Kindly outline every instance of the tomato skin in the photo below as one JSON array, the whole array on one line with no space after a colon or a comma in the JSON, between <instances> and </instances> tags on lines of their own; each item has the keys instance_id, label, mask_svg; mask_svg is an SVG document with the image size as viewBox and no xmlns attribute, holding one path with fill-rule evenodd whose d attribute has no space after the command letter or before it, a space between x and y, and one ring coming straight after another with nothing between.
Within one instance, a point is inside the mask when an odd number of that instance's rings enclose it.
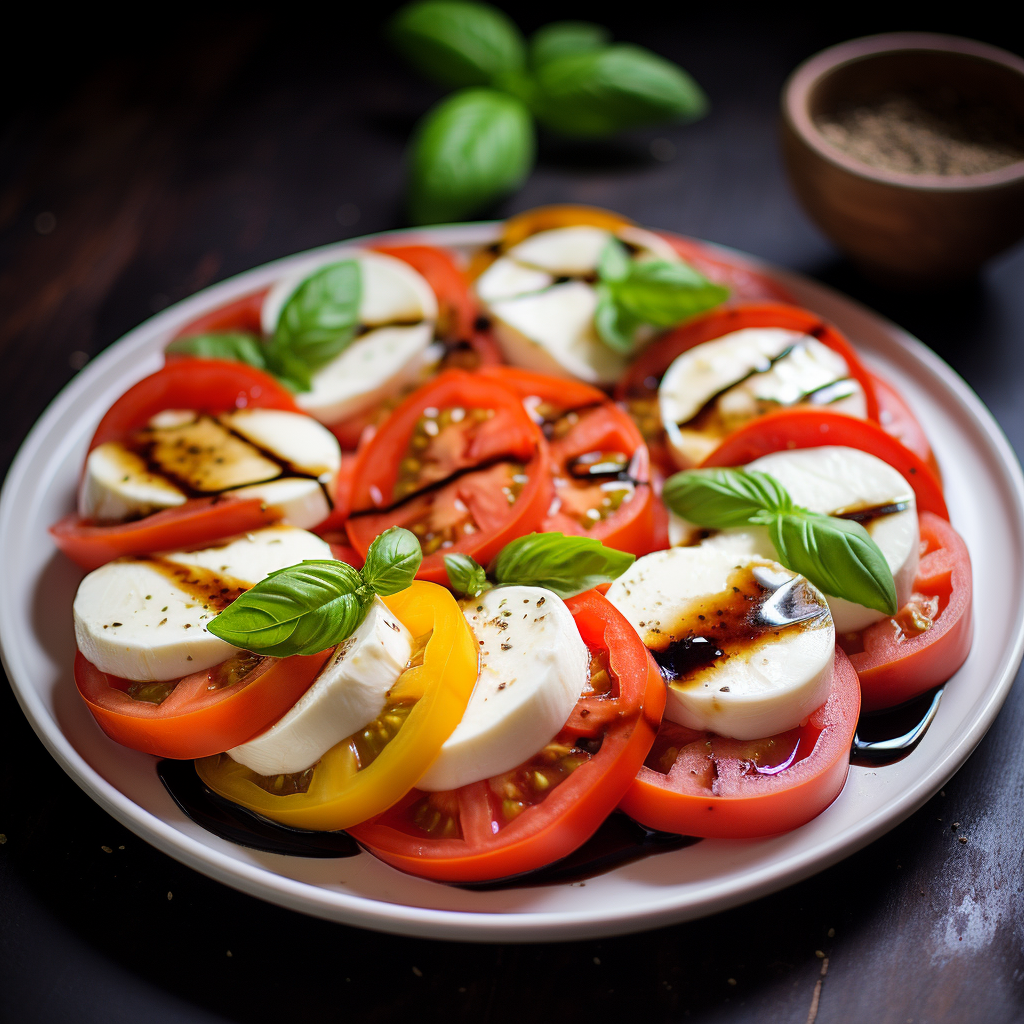
<instances>
[{"instance_id":1,"label":"tomato skin","mask_svg":"<svg viewBox=\"0 0 1024 1024\"><path fill-rule=\"evenodd\" d=\"M564 378L557 378L538 372L517 367L502 365L481 367L479 375L499 382L510 389L522 399L538 398L566 410L577 409L606 402L608 396L598 389L581 381Z\"/></svg>"},{"instance_id":2,"label":"tomato skin","mask_svg":"<svg viewBox=\"0 0 1024 1024\"><path fill-rule=\"evenodd\" d=\"M109 441L118 441L146 425L153 415L168 409L191 409L213 414L248 407L300 412L289 392L270 376L253 367L230 361L184 357L168 362L163 368L140 381L123 394L103 417L90 443L89 450Z\"/></svg>"},{"instance_id":3,"label":"tomato skin","mask_svg":"<svg viewBox=\"0 0 1024 1024\"><path fill-rule=\"evenodd\" d=\"M179 331L175 338L189 337L201 334L233 331L246 332L258 335L262 334L262 323L261 314L263 302L270 289L265 288L235 300L194 320ZM170 359L188 358L171 354L166 357Z\"/></svg>"},{"instance_id":4,"label":"tomato skin","mask_svg":"<svg viewBox=\"0 0 1024 1024\"><path fill-rule=\"evenodd\" d=\"M731 302L765 301L794 302L792 295L780 284L767 275L758 270L739 254L723 253L694 239L665 232L656 232L672 245L681 258L711 281L732 289Z\"/></svg>"},{"instance_id":5,"label":"tomato skin","mask_svg":"<svg viewBox=\"0 0 1024 1024\"><path fill-rule=\"evenodd\" d=\"M949 523L934 514L926 512L919 517L921 537L926 546L914 583L914 592L939 597L940 612L932 627L924 633L901 640L891 618L868 626L862 635L864 650L849 657L860 678L864 711L874 711L898 705L945 682L967 659L973 640L972 602L972 568L966 545Z\"/></svg>"},{"instance_id":6,"label":"tomato skin","mask_svg":"<svg viewBox=\"0 0 1024 1024\"><path fill-rule=\"evenodd\" d=\"M929 467L937 480L941 483L942 476L936 459L924 430L903 398L892 386L876 374L870 374L879 406L879 424L883 430L921 458Z\"/></svg>"},{"instance_id":7,"label":"tomato skin","mask_svg":"<svg viewBox=\"0 0 1024 1024\"><path fill-rule=\"evenodd\" d=\"M140 520L106 526L91 524L72 512L49 528L52 538L61 551L84 569L93 570L119 557L203 546L217 539L253 531L273 524L280 516L267 509L259 498L241 500L215 497L191 499L181 506L155 513Z\"/></svg>"},{"instance_id":8,"label":"tomato skin","mask_svg":"<svg viewBox=\"0 0 1024 1024\"><path fill-rule=\"evenodd\" d=\"M918 512L931 512L948 521L949 517L941 486L932 471L919 457L875 424L839 413L813 407L798 406L772 412L752 421L732 433L701 465L707 467L745 465L762 456L779 451L833 445L857 448L882 459L902 474L915 492Z\"/></svg>"},{"instance_id":9,"label":"tomato skin","mask_svg":"<svg viewBox=\"0 0 1024 1024\"><path fill-rule=\"evenodd\" d=\"M77 689L101 728L115 741L146 753L177 759L191 759L219 753L248 740L284 714L306 692L332 652L326 651L316 655L277 659L238 682L212 693L207 690L210 671L198 672L184 678L167 699L158 705L134 700L124 691L129 683L101 671L77 651L74 672Z\"/></svg>"},{"instance_id":10,"label":"tomato skin","mask_svg":"<svg viewBox=\"0 0 1024 1024\"><path fill-rule=\"evenodd\" d=\"M745 775L743 756L729 756L716 760L715 794L695 780L692 773L677 760L678 773L666 775L643 766L619 807L646 827L681 834L712 838L743 839L779 834L805 824L831 804L843 788L849 769L849 754L859 715L860 697L857 675L845 654L837 647L832 685L827 701L811 715L801 734L814 744L810 754L777 774ZM707 735L685 730L696 740Z\"/></svg>"},{"instance_id":11,"label":"tomato skin","mask_svg":"<svg viewBox=\"0 0 1024 1024\"><path fill-rule=\"evenodd\" d=\"M478 882L507 877L540 868L573 852L596 831L628 787L653 741L664 707L665 687L653 661L628 623L608 601L592 590L566 601L588 647L608 650L612 669L619 682L619 698L602 703L620 705L606 716L601 728L585 726L586 733L604 736L599 752L554 788L544 801L529 808L495 832L489 807L487 781L471 784L451 794L459 803L463 838L450 839L413 836L396 826L403 812L423 794L415 790L386 813L348 831L378 858L408 873L445 882Z\"/></svg>"},{"instance_id":12,"label":"tomato skin","mask_svg":"<svg viewBox=\"0 0 1024 1024\"><path fill-rule=\"evenodd\" d=\"M678 356L696 346L742 329L775 327L796 331L811 335L841 356L848 365L850 376L857 380L864 392L869 420L878 422L878 403L875 395L873 379L848 341L839 331L811 312L799 307L775 302L762 302L719 308L672 329L649 345L632 364L616 389L616 397L620 400L647 396L651 391L646 382L651 378L659 379Z\"/></svg>"}]
</instances>

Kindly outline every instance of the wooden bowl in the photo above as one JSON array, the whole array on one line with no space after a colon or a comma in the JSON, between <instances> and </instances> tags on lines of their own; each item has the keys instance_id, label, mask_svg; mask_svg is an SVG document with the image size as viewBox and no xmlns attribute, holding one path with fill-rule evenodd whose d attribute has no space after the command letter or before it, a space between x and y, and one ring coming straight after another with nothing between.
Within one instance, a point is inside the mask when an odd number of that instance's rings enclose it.
<instances>
[{"instance_id":1,"label":"wooden bowl","mask_svg":"<svg viewBox=\"0 0 1024 1024\"><path fill-rule=\"evenodd\" d=\"M954 175L903 173L863 163L828 140L817 127L816 120L850 104L858 104L886 94L946 87L968 102L988 104L1024 125L1024 60L997 48L962 38L923 33L893 33L854 40L828 49L808 59L793 72L782 92L782 145L788 172L799 199L818 226L872 278L895 287L930 287L972 276L983 263L1024 236L1024 159L985 173Z\"/></svg>"}]
</instances>

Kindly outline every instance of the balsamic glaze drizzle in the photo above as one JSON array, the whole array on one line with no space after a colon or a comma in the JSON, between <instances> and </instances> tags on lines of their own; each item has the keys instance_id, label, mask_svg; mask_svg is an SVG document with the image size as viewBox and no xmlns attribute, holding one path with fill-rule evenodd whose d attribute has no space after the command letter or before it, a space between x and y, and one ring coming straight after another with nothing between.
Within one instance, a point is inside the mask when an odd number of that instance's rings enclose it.
<instances>
[{"instance_id":1,"label":"balsamic glaze drizzle","mask_svg":"<svg viewBox=\"0 0 1024 1024\"><path fill-rule=\"evenodd\" d=\"M908 755L919 743L936 716L944 688L940 686L896 707L878 712L869 712L861 714L851 749L851 764L869 767L875 767L895 763Z\"/></svg>"}]
</instances>

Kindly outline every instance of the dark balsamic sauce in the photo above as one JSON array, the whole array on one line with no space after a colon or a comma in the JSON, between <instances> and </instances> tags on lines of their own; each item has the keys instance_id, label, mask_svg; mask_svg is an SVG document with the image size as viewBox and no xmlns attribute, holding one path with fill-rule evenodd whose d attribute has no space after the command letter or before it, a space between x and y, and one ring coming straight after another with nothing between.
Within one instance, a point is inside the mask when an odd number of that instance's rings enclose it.
<instances>
[{"instance_id":1,"label":"dark balsamic sauce","mask_svg":"<svg viewBox=\"0 0 1024 1024\"><path fill-rule=\"evenodd\" d=\"M218 837L261 852L313 858L342 858L356 856L362 848L345 832L321 832L287 827L268 820L219 796L206 787L196 772L193 762L164 759L157 763L157 775L177 806L194 822Z\"/></svg>"},{"instance_id":2,"label":"dark balsamic sauce","mask_svg":"<svg viewBox=\"0 0 1024 1024\"><path fill-rule=\"evenodd\" d=\"M455 887L475 891L488 891L556 885L584 881L606 873L620 866L638 861L654 855L700 843L699 838L651 830L639 824L621 812L613 812L586 843L563 859L539 869L502 879L476 883L459 883Z\"/></svg>"},{"instance_id":3,"label":"dark balsamic sauce","mask_svg":"<svg viewBox=\"0 0 1024 1024\"><path fill-rule=\"evenodd\" d=\"M944 688L940 686L896 707L878 712L862 713L851 748L851 764L866 767L879 767L897 762L911 753L921 740L935 718Z\"/></svg>"}]
</instances>

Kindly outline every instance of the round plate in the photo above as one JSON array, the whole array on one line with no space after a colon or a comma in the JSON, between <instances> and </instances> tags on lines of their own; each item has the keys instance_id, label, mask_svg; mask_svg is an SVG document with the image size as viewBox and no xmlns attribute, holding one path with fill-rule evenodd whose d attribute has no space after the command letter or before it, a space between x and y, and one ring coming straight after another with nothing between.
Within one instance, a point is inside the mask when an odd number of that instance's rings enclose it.
<instances>
[{"instance_id":1,"label":"round plate","mask_svg":"<svg viewBox=\"0 0 1024 1024\"><path fill-rule=\"evenodd\" d=\"M157 778L154 758L117 745L100 731L77 694L72 677L74 641L70 610L81 571L56 551L45 529L73 507L74 492L89 438L104 411L130 385L160 367L162 347L182 326L206 311L268 284L311 257L308 252L259 268L206 290L158 314L106 350L65 388L29 434L12 467L0 498L0 560L6 576L0 598L0 627L4 663L20 703L42 741L70 776L108 812L157 848L212 878L279 905L342 922L403 934L483 941L576 939L629 932L694 918L756 898L821 870L888 831L929 799L960 767L995 719L1020 663L1024 638L1024 593L1017 583L1024 575L1024 483L1018 462L996 422L967 385L933 353L897 327L835 292L790 273L760 266L790 288L799 302L842 327L868 361L901 390L926 429L942 466L952 520L966 540L973 560L976 614L986 633L947 687L934 723L914 752L894 765L871 769L854 766L839 798L816 820L788 834L761 841L708 841L629 864L587 881L493 891L467 891L403 875L364 853L348 859L310 859L264 854L222 841L191 822L175 806ZM456 248L484 244L496 238L495 225L479 224L418 232L416 238ZM319 258L342 250L331 245L311 254Z\"/></svg>"}]
</instances>

